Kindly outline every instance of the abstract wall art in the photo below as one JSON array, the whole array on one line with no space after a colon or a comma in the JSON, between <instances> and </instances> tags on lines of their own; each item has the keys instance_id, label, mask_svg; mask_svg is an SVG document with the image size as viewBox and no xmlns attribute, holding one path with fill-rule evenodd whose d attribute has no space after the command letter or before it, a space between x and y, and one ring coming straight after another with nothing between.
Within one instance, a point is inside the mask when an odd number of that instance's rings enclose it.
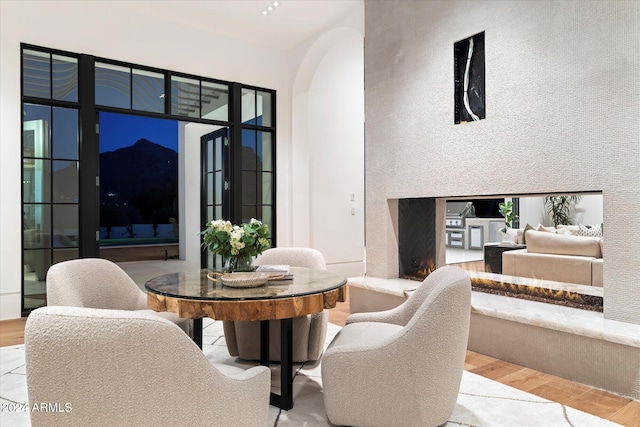
<instances>
[{"instance_id":1,"label":"abstract wall art","mask_svg":"<svg viewBox=\"0 0 640 427\"><path fill-rule=\"evenodd\" d=\"M485 34L482 32L454 43L454 72L455 100L454 123L458 124L481 120L486 118L485 101Z\"/></svg>"}]
</instances>

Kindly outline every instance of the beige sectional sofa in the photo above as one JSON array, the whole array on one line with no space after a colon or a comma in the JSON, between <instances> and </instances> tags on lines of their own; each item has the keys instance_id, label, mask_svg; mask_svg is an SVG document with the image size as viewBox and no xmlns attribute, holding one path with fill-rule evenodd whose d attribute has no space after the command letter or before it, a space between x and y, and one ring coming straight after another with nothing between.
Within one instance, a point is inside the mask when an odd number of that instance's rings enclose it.
<instances>
[{"instance_id":1,"label":"beige sectional sofa","mask_svg":"<svg viewBox=\"0 0 640 427\"><path fill-rule=\"evenodd\" d=\"M552 231L527 230L525 236L525 242L528 248L503 252L502 259L503 274L516 276L525 277L595 286L603 286L603 271L602 238L598 237L572 235L568 233L562 235Z\"/></svg>"}]
</instances>

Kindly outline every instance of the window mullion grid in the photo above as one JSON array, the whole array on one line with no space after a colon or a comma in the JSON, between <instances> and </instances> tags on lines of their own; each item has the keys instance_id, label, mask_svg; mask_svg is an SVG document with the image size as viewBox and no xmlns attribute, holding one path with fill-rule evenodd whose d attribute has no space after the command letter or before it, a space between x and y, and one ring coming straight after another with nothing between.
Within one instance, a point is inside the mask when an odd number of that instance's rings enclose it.
<instances>
[{"instance_id":1,"label":"window mullion grid","mask_svg":"<svg viewBox=\"0 0 640 427\"><path fill-rule=\"evenodd\" d=\"M168 71L164 73L165 78L164 83L164 110L165 114L172 115L171 106L172 99L171 88L171 76L173 75Z\"/></svg>"},{"instance_id":2,"label":"window mullion grid","mask_svg":"<svg viewBox=\"0 0 640 427\"><path fill-rule=\"evenodd\" d=\"M133 69L132 67L128 67L129 71L129 110L132 110L133 102Z\"/></svg>"},{"instance_id":3,"label":"window mullion grid","mask_svg":"<svg viewBox=\"0 0 640 427\"><path fill-rule=\"evenodd\" d=\"M49 99L53 100L53 56L49 51Z\"/></svg>"}]
</instances>

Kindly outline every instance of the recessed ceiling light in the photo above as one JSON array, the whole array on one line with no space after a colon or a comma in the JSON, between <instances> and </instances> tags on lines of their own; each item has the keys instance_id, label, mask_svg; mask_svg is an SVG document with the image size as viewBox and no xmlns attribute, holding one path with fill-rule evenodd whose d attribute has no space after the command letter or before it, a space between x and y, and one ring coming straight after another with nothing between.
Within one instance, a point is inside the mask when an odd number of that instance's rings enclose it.
<instances>
[{"instance_id":1,"label":"recessed ceiling light","mask_svg":"<svg viewBox=\"0 0 640 427\"><path fill-rule=\"evenodd\" d=\"M269 6L267 8L268 11L272 11L273 9L273 7Z\"/></svg>"},{"instance_id":2,"label":"recessed ceiling light","mask_svg":"<svg viewBox=\"0 0 640 427\"><path fill-rule=\"evenodd\" d=\"M273 4L272 5L276 7L279 6L279 2L275 1L271 3Z\"/></svg>"},{"instance_id":3,"label":"recessed ceiling light","mask_svg":"<svg viewBox=\"0 0 640 427\"><path fill-rule=\"evenodd\" d=\"M263 15L267 15L269 13L265 10L263 10L262 13Z\"/></svg>"}]
</instances>

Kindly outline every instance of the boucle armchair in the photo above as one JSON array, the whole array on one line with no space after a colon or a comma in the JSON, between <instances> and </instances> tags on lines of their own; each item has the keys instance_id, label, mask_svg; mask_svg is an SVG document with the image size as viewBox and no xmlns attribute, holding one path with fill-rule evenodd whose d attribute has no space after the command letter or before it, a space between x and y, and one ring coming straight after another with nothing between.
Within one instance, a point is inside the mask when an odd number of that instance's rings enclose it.
<instances>
[{"instance_id":1,"label":"boucle armchair","mask_svg":"<svg viewBox=\"0 0 640 427\"><path fill-rule=\"evenodd\" d=\"M268 421L270 386L270 370L261 365L245 370L230 366L216 366L210 363L197 346L174 324L150 313L73 307L52 306L35 310L29 315L25 329L25 348L27 388L30 405L46 403L48 410L29 412L33 426L194 426L265 426Z\"/></svg>"},{"instance_id":2,"label":"boucle armchair","mask_svg":"<svg viewBox=\"0 0 640 427\"><path fill-rule=\"evenodd\" d=\"M310 360L318 360L322 354L327 333L328 315L328 309L319 313L293 318L293 362L304 362ZM230 355L247 360L260 360L260 321L223 321L225 339ZM254 265L289 265L295 267L302 267L326 270L326 264L322 253L314 249L290 247L268 249L255 259ZM280 361L281 350L280 341L281 330L279 320L269 321L270 360L275 361Z\"/></svg>"},{"instance_id":3,"label":"boucle armchair","mask_svg":"<svg viewBox=\"0 0 640 427\"><path fill-rule=\"evenodd\" d=\"M68 306L150 312L175 323L190 336L193 337L193 320L181 318L175 314L167 312L156 312L148 308L146 295L135 283L127 273L116 264L106 259L94 258L82 258L56 263L49 268L46 278L47 300L47 306Z\"/></svg>"},{"instance_id":4,"label":"boucle armchair","mask_svg":"<svg viewBox=\"0 0 640 427\"><path fill-rule=\"evenodd\" d=\"M445 423L453 411L458 394L463 371L469 330L471 290L470 279L466 272L456 267L441 267L427 277L417 290L405 303L391 310L375 313L360 313L350 316L345 327L337 335L323 355L321 367L324 400L328 418L333 424L355 426L437 426Z\"/></svg>"}]
</instances>

